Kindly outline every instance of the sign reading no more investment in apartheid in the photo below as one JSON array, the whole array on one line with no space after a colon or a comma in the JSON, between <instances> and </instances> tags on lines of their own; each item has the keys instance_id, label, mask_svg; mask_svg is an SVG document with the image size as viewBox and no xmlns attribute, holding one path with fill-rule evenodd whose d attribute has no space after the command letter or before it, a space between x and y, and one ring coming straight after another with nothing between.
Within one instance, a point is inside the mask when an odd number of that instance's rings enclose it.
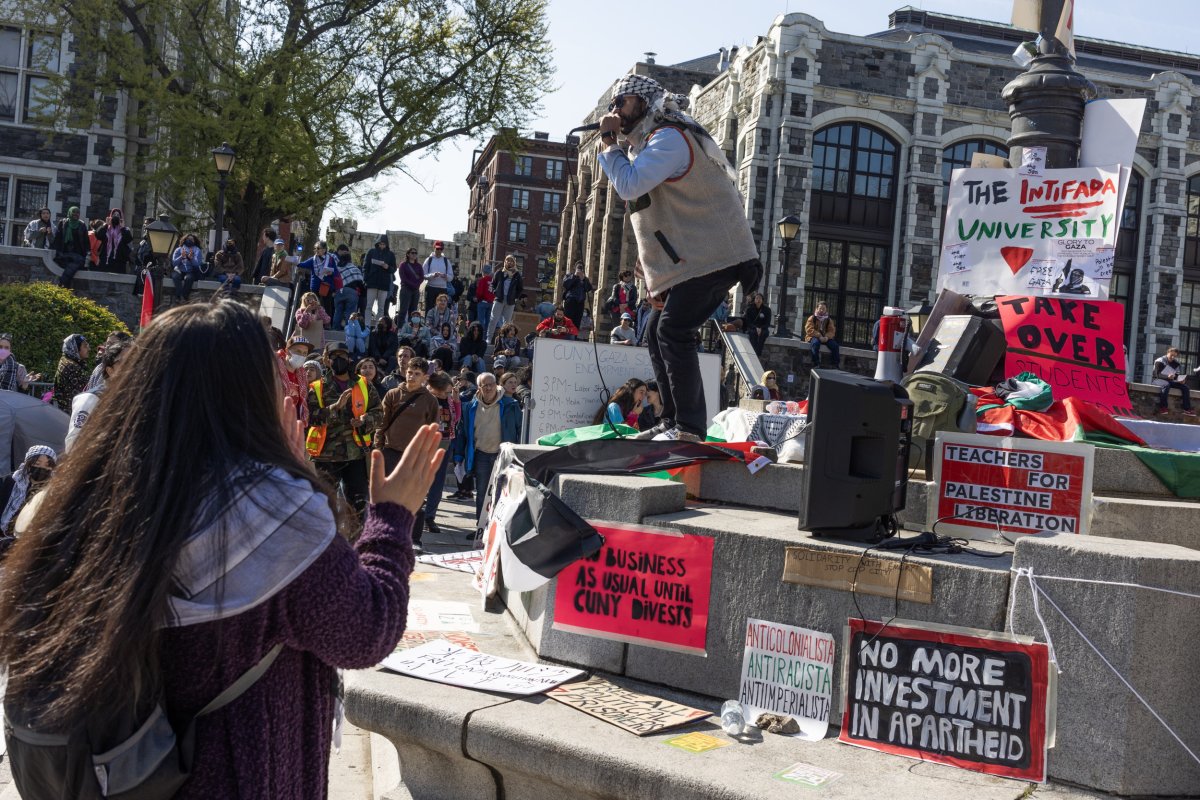
<instances>
[{"instance_id":1,"label":"sign reading no more investment in apartheid","mask_svg":"<svg viewBox=\"0 0 1200 800\"><path fill-rule=\"evenodd\" d=\"M1106 298L1112 274L1121 203L1121 170L1114 167L1043 170L1041 175L1021 175L1017 170L961 169L952 172L939 271L939 288L977 296L1004 294L1054 294Z\"/></svg>"},{"instance_id":2,"label":"sign reading no more investment in apartheid","mask_svg":"<svg viewBox=\"0 0 1200 800\"><path fill-rule=\"evenodd\" d=\"M746 720L753 724L762 713L789 716L799 725L798 737L817 742L826 736L830 711L835 649L835 643L832 635L793 626L750 618L747 623L739 696Z\"/></svg>"},{"instance_id":3,"label":"sign reading no more investment in apartheid","mask_svg":"<svg viewBox=\"0 0 1200 800\"><path fill-rule=\"evenodd\" d=\"M1039 532L1086 533L1091 516L1094 449L1092 445L945 432L938 432L935 444L933 488L929 500L929 519L937 521L938 532L958 533L973 539L999 541L999 533L1009 537Z\"/></svg>"},{"instance_id":4,"label":"sign reading no more investment in apartheid","mask_svg":"<svg viewBox=\"0 0 1200 800\"><path fill-rule=\"evenodd\" d=\"M1132 406L1127 392L1124 349L1124 306L1120 302L1016 295L998 297L997 302L1008 348L1004 374L1010 377L1026 372L1034 373L1051 386L1055 401L1073 396L1094 403L1115 414L1129 414Z\"/></svg>"},{"instance_id":5,"label":"sign reading no more investment in apartheid","mask_svg":"<svg viewBox=\"0 0 1200 800\"><path fill-rule=\"evenodd\" d=\"M714 542L713 538L639 526L592 523L606 542L594 555L575 562L558 574L555 593L554 628L570 632L701 655L705 653Z\"/></svg>"},{"instance_id":6,"label":"sign reading no more investment in apartheid","mask_svg":"<svg viewBox=\"0 0 1200 800\"><path fill-rule=\"evenodd\" d=\"M909 623L887 625L851 618L846 641L845 699L840 741L880 751L1011 778L1042 782L1046 781L1047 711L1051 680L1047 645L1013 640L991 632L949 628L925 628Z\"/></svg>"},{"instance_id":7,"label":"sign reading no more investment in apartheid","mask_svg":"<svg viewBox=\"0 0 1200 800\"><path fill-rule=\"evenodd\" d=\"M532 404L526 434L526 442L536 442L545 435L592 424L592 420L603 404L606 390L614 393L628 378L651 380L654 376L647 348L543 338L535 340L532 379ZM721 357L710 353L701 353L698 358L708 420L719 411L719 388L721 372Z\"/></svg>"}]
</instances>

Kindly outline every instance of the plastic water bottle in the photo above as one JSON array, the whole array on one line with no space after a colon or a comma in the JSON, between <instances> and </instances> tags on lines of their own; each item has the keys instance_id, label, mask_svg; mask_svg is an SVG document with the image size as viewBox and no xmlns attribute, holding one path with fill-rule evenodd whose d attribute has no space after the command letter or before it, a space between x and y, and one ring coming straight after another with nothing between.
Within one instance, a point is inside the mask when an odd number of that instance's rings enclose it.
<instances>
[{"instance_id":1,"label":"plastic water bottle","mask_svg":"<svg viewBox=\"0 0 1200 800\"><path fill-rule=\"evenodd\" d=\"M721 725L725 733L731 736L739 736L745 731L746 725L742 710L741 704L735 700L728 700L723 703L720 711Z\"/></svg>"}]
</instances>

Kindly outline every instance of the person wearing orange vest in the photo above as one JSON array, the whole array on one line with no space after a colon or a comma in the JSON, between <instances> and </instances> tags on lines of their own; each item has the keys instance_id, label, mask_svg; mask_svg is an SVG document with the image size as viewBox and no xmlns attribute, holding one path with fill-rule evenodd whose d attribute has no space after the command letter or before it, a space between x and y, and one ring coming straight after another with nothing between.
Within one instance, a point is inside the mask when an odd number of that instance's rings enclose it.
<instances>
[{"instance_id":1,"label":"person wearing orange vest","mask_svg":"<svg viewBox=\"0 0 1200 800\"><path fill-rule=\"evenodd\" d=\"M325 358L328 368L326 376L310 384L307 395L310 426L306 440L306 449L317 470L335 486L340 483L344 495L361 517L365 509L368 493L368 474L366 458L371 448L374 432L382 420L382 405L378 393L370 383L359 376L353 376L349 353L344 344L331 341L325 348Z\"/></svg>"}]
</instances>

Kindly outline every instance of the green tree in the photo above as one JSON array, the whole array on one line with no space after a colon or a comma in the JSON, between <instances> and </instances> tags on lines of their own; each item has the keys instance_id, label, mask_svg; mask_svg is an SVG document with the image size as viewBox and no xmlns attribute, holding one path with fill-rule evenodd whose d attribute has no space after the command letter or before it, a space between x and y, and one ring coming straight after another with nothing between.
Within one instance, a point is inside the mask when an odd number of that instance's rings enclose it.
<instances>
[{"instance_id":1,"label":"green tree","mask_svg":"<svg viewBox=\"0 0 1200 800\"><path fill-rule=\"evenodd\" d=\"M120 94L127 96L137 145L128 152L160 201L175 209L215 207L216 177L208 150L226 140L239 154L226 193L226 225L247 249L270 219L288 215L302 219L315 231L326 206L342 193L389 170L402 169L406 157L435 152L446 141L486 130L520 126L550 87L552 69L544 0L81 0L0 0L11 17L44 27L45 19L59 19L73 35L74 64L56 83L53 102L44 106L54 125L80 127L113 119Z\"/></svg>"}]
</instances>

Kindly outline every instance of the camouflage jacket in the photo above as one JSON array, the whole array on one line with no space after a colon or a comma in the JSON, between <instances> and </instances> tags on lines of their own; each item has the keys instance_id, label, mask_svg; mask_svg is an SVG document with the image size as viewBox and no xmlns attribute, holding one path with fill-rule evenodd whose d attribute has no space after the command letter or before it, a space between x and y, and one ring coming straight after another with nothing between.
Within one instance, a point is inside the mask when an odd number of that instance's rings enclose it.
<instances>
[{"instance_id":1,"label":"camouflage jacket","mask_svg":"<svg viewBox=\"0 0 1200 800\"><path fill-rule=\"evenodd\" d=\"M310 386L307 393L310 425L327 425L326 440L320 455L311 458L315 461L325 462L350 461L364 457L369 448L362 447L355 441L354 430L350 423L353 416L349 405L339 412L328 408L338 400L342 393L331 376L321 379L324 408L319 404L315 390ZM371 436L382 421L382 404L378 393L371 383L367 382L368 398L362 426L358 430L361 436ZM350 390L352 383L345 391Z\"/></svg>"}]
</instances>

